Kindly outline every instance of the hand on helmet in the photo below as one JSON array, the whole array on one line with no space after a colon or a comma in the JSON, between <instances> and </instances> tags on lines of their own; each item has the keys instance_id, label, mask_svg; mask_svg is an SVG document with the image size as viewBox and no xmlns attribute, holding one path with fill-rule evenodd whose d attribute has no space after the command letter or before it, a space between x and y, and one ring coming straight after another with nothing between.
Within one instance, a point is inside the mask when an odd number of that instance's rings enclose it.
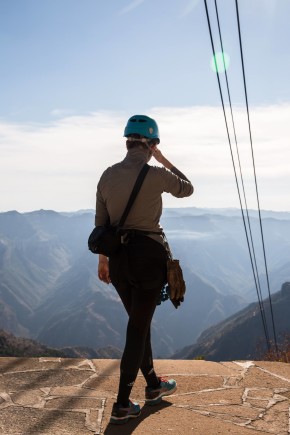
<instances>
[{"instance_id":1,"label":"hand on helmet","mask_svg":"<svg viewBox=\"0 0 290 435\"><path fill-rule=\"evenodd\" d=\"M157 147L157 145L156 145L152 147L153 154L152 154L154 158L166 168L170 170L172 169L173 165L171 162L166 159L162 153Z\"/></svg>"},{"instance_id":2,"label":"hand on helmet","mask_svg":"<svg viewBox=\"0 0 290 435\"><path fill-rule=\"evenodd\" d=\"M164 160L164 157L162 153L157 147L157 145L156 145L152 147L153 152L153 156L158 162L162 164Z\"/></svg>"}]
</instances>

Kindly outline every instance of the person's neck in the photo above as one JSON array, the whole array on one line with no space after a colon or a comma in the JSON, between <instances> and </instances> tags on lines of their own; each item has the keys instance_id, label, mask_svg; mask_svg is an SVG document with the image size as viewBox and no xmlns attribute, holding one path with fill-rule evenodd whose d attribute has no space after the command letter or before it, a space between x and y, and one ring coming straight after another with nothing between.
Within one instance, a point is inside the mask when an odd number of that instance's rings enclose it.
<instances>
[{"instance_id":1,"label":"person's neck","mask_svg":"<svg viewBox=\"0 0 290 435\"><path fill-rule=\"evenodd\" d=\"M128 155L134 157L139 157L143 160L148 162L151 158L152 157L152 153L151 148L145 149L145 148L141 146L137 146L128 150Z\"/></svg>"}]
</instances>

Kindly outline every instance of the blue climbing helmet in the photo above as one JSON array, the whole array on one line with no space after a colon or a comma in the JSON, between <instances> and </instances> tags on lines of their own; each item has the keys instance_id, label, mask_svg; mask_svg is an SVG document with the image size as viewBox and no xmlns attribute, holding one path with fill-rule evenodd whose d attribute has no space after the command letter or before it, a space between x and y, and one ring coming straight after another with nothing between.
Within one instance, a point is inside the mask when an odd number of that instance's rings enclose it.
<instances>
[{"instance_id":1,"label":"blue climbing helmet","mask_svg":"<svg viewBox=\"0 0 290 435\"><path fill-rule=\"evenodd\" d=\"M125 128L124 135L126 137L131 136L129 135L137 134L146 138L158 140L158 143L160 143L159 133L158 126L155 120L145 115L135 115L130 117Z\"/></svg>"}]
</instances>

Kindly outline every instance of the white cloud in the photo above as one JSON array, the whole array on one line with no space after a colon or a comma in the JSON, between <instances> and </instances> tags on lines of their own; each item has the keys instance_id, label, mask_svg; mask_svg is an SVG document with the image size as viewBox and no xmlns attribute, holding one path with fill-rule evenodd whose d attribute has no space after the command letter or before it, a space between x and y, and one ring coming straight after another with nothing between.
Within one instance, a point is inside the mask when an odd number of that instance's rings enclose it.
<instances>
[{"instance_id":1,"label":"white cloud","mask_svg":"<svg viewBox=\"0 0 290 435\"><path fill-rule=\"evenodd\" d=\"M129 114L114 112L96 112L85 116L68 116L46 124L15 124L2 121L0 125L0 184L1 210L17 209L22 211L43 208L50 208L58 210L72 210L94 207L96 184L105 167L123 159L126 151L123 130ZM160 148L169 160L191 179L196 189L193 196L182 201L165 194L164 206L239 207L232 163L221 108L207 107L163 108L152 108L147 114L156 119L159 125L161 137ZM290 210L290 202L288 190L290 183L289 161L290 157L289 139L290 135L290 105L251 108L251 115L255 159L261 208L279 210ZM248 200L248 207L256 208L252 161L246 121L246 112L240 108L234 108L239 148Z\"/></svg>"},{"instance_id":2,"label":"white cloud","mask_svg":"<svg viewBox=\"0 0 290 435\"><path fill-rule=\"evenodd\" d=\"M125 14L130 12L135 9L142 4L145 0L134 0L131 2L125 7L120 11L120 14Z\"/></svg>"},{"instance_id":3,"label":"white cloud","mask_svg":"<svg viewBox=\"0 0 290 435\"><path fill-rule=\"evenodd\" d=\"M60 108L56 108L52 110L51 109L50 115L54 117L62 117L72 115L74 113L73 110L69 109Z\"/></svg>"}]
</instances>

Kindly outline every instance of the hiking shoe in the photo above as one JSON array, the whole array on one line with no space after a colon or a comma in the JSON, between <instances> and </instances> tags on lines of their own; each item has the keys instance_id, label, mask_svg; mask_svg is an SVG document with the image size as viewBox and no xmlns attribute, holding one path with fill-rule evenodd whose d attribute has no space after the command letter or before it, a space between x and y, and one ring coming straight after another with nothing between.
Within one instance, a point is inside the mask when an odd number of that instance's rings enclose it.
<instances>
[{"instance_id":1,"label":"hiking shoe","mask_svg":"<svg viewBox=\"0 0 290 435\"><path fill-rule=\"evenodd\" d=\"M167 380L164 378L159 378L160 380L160 386L156 388L146 387L145 390L145 404L150 405L155 405L161 402L163 396L167 396L172 394L176 391L177 387L176 381L173 379Z\"/></svg>"},{"instance_id":2,"label":"hiking shoe","mask_svg":"<svg viewBox=\"0 0 290 435\"><path fill-rule=\"evenodd\" d=\"M123 424L129 421L130 418L135 418L139 416L141 412L141 411L140 407L138 403L135 403L129 400L129 405L128 407L124 407L118 403L114 403L110 420L111 425L112 424Z\"/></svg>"}]
</instances>

